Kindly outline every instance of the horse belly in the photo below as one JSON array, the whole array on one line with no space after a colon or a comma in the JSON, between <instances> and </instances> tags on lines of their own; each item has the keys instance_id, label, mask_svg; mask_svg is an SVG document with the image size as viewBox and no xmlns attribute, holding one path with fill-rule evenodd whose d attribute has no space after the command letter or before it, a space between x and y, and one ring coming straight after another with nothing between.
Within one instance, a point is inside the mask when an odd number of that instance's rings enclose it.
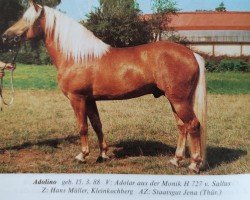
<instances>
[{"instance_id":1,"label":"horse belly","mask_svg":"<svg viewBox=\"0 0 250 200\"><path fill-rule=\"evenodd\" d=\"M93 95L96 100L126 99L133 98L152 93L153 89L154 89L154 85L151 80L149 80L144 70L141 68L130 66L125 66L113 71L105 71L107 72L96 77L93 86Z\"/></svg>"},{"instance_id":2,"label":"horse belly","mask_svg":"<svg viewBox=\"0 0 250 200\"><path fill-rule=\"evenodd\" d=\"M146 85L141 87L140 87L130 91L122 91L122 90L114 92L99 93L95 93L94 95L94 99L97 100L116 100L129 99L138 97L149 94L152 94L154 90L154 86L152 85Z\"/></svg>"}]
</instances>

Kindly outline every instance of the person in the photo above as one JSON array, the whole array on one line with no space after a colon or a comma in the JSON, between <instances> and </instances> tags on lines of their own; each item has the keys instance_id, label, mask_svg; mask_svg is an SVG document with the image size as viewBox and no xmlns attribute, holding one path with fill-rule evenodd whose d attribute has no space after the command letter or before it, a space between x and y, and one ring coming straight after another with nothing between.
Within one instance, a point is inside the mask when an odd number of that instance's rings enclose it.
<instances>
[{"instance_id":1,"label":"person","mask_svg":"<svg viewBox=\"0 0 250 200\"><path fill-rule=\"evenodd\" d=\"M7 63L7 64L3 62L0 61L0 79L3 78L5 74L4 75L4 70L2 69L13 70L15 69L15 66L10 63Z\"/></svg>"}]
</instances>

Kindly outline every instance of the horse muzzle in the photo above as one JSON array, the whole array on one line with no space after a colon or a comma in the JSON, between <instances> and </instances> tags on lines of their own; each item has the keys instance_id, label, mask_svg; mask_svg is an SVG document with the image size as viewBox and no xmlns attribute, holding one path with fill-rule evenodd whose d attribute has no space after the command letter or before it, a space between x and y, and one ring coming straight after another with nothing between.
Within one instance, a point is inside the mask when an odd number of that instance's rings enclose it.
<instances>
[{"instance_id":1,"label":"horse muzzle","mask_svg":"<svg viewBox=\"0 0 250 200\"><path fill-rule=\"evenodd\" d=\"M2 40L4 44L7 44L14 45L21 42L22 37L19 35L8 36L7 34L3 34L2 36Z\"/></svg>"}]
</instances>

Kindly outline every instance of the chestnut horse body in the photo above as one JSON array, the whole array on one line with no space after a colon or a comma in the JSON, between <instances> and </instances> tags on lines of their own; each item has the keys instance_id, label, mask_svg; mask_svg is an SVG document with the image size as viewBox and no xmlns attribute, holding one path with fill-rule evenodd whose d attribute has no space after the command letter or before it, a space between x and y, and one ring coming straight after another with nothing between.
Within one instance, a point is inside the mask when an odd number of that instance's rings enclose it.
<instances>
[{"instance_id":1,"label":"chestnut horse body","mask_svg":"<svg viewBox=\"0 0 250 200\"><path fill-rule=\"evenodd\" d=\"M96 100L113 100L133 98L148 94L153 94L156 98L165 95L171 104L177 123L179 131L179 135L175 157L170 162L174 165L179 166L179 162L185 157L185 147L187 136L190 140L191 163L188 167L197 173L205 162L206 136L205 132L206 108L206 96L204 66L204 62L201 57L182 45L168 42L159 42L128 48L113 48L103 42L97 38L88 30L65 15L47 7L42 7L31 1L31 6L17 23L8 29L3 36L4 41L12 41L13 37L19 37L26 40L36 37L41 37L44 41L48 51L57 69L58 82L62 91L69 100L74 110L80 129L80 133L82 145L82 152L75 158L84 162L89 153L88 139L87 134L88 129L87 116L97 134L100 148L100 155L99 160L108 159L107 152L108 147L104 139L101 122L99 116L96 104ZM60 25L60 18L66 25Z\"/></svg>"}]
</instances>

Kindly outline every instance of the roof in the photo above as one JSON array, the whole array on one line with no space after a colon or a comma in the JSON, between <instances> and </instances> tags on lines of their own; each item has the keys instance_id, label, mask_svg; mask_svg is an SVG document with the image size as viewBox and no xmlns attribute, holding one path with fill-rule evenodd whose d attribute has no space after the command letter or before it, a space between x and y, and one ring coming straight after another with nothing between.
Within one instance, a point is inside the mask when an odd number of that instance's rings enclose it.
<instances>
[{"instance_id":1,"label":"roof","mask_svg":"<svg viewBox=\"0 0 250 200\"><path fill-rule=\"evenodd\" d=\"M206 11L202 12L180 12L176 15L172 15L172 20L168 26L169 27L173 28L176 30L250 30L250 12L227 12ZM145 18L146 19L150 18L151 15L146 15Z\"/></svg>"}]
</instances>

